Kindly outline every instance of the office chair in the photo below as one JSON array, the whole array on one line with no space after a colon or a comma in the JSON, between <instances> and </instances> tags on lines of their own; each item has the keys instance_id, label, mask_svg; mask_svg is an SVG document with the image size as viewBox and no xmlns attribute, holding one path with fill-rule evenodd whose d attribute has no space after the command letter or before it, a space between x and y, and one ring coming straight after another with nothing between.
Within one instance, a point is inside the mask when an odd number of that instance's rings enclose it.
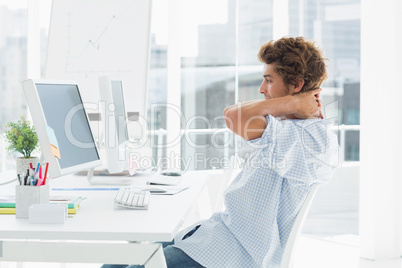
<instances>
[{"instance_id":1,"label":"office chair","mask_svg":"<svg viewBox=\"0 0 402 268\"><path fill-rule=\"evenodd\" d=\"M315 195L318 189L318 184L313 185L304 202L297 216L292 228L283 253L280 268L292 268L293 266L294 254L299 237L309 210Z\"/></svg>"}]
</instances>

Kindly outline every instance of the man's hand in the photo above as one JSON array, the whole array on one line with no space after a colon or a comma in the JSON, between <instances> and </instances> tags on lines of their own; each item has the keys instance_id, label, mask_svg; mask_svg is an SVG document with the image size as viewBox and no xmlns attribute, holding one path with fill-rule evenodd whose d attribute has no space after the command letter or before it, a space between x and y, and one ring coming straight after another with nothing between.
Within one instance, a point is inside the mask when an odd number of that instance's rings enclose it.
<instances>
[{"instance_id":1,"label":"man's hand","mask_svg":"<svg viewBox=\"0 0 402 268\"><path fill-rule=\"evenodd\" d=\"M294 95L293 96L296 105L295 107L296 111L294 115L298 118L302 119L313 118L323 118L323 116L321 112L321 106L322 106L321 102L319 98L319 95L322 90L320 87L319 89L298 93Z\"/></svg>"},{"instance_id":2,"label":"man's hand","mask_svg":"<svg viewBox=\"0 0 402 268\"><path fill-rule=\"evenodd\" d=\"M322 104L320 99L317 100L317 101L320 108L318 113L314 114L313 117L316 118L324 119L324 117L321 110ZM319 95L318 96L319 98Z\"/></svg>"}]
</instances>

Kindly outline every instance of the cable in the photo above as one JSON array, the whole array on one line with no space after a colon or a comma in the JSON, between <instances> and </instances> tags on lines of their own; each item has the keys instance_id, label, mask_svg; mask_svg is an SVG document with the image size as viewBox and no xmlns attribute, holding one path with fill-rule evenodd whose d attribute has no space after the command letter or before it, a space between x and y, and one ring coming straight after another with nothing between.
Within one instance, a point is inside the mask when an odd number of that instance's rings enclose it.
<instances>
[{"instance_id":1,"label":"cable","mask_svg":"<svg viewBox=\"0 0 402 268\"><path fill-rule=\"evenodd\" d=\"M16 178L7 182L1 183L0 182L0 186L2 186L13 182L19 180Z\"/></svg>"}]
</instances>

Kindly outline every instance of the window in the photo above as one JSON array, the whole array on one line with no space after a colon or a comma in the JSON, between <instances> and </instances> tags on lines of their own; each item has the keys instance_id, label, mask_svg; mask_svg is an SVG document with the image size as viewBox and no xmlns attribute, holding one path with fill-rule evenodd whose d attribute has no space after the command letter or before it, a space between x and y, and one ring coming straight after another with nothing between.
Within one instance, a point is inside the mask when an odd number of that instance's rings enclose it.
<instances>
[{"instance_id":1,"label":"window","mask_svg":"<svg viewBox=\"0 0 402 268\"><path fill-rule=\"evenodd\" d=\"M25 1L25 5L21 4L17 6L10 7L6 6L0 6L0 25L1 29L0 42L0 71L0 91L2 98L0 98L0 134L4 126L8 121L18 119L18 115L26 115L26 106L24 102L22 89L19 83L26 77L27 45L27 5ZM7 155L5 148L4 140L0 138L0 164L1 162L0 171L5 169L14 167L16 162Z\"/></svg>"},{"instance_id":2,"label":"window","mask_svg":"<svg viewBox=\"0 0 402 268\"><path fill-rule=\"evenodd\" d=\"M359 161L359 130L354 126L360 124L360 13L360 0L339 0L331 1L309 0L289 0L290 35L296 36L301 35L316 41L324 49L326 58L329 58L329 77L322 86L323 90L322 96L323 102L329 109L334 103L337 107L336 111L340 126L340 141L342 148L345 148L345 154L341 157L347 161Z\"/></svg>"},{"instance_id":3,"label":"window","mask_svg":"<svg viewBox=\"0 0 402 268\"><path fill-rule=\"evenodd\" d=\"M0 118L0 171L13 168L15 167L14 155L10 158L5 149L6 145L1 135L4 126L7 122L18 120L20 116L27 114L27 107L22 89L21 82L29 76L32 76L34 72L43 73L46 54L47 34L50 12L50 5L51 1L47 0L36 3L25 1L18 0L14 1L0 1L0 87ZM33 52L30 48L33 42L38 44L38 51ZM36 12L28 14L28 6ZM31 33L39 33L38 36ZM39 25L35 28L33 25ZM32 69L28 66L34 66Z\"/></svg>"},{"instance_id":4,"label":"window","mask_svg":"<svg viewBox=\"0 0 402 268\"><path fill-rule=\"evenodd\" d=\"M207 164L198 166L191 158L196 154L217 157L230 157L233 153L247 154L249 147L230 132L225 135L213 135L217 131L225 131L226 127L223 120L219 120L225 107L238 102L261 98L258 89L261 82L262 65L256 57L261 44L273 39L274 16L273 11L274 1L247 0L227 1L204 1L201 8L197 5L198 1L179 1L181 18L190 26L185 29L180 28L180 35L187 42L180 42L181 56L181 89L182 133L191 133L191 138L187 135L182 135L181 150L182 163L190 160L190 164L181 169L209 169L218 167ZM325 56L329 59L328 66L329 77L322 86L324 90L322 96L326 117L337 117L340 131L340 142L345 150L342 158L347 161L359 161L359 130L355 127L359 125L360 71L360 2L355 0L320 1L316 0L288 0L289 25L288 34L292 36L304 36L317 42L325 51ZM166 96L159 88L166 88L166 84L159 84L157 88L150 88L151 96L158 92L159 97ZM228 146L215 147L211 139L212 135L222 144ZM203 20L211 9L215 10L213 19ZM169 121L163 113L157 115L164 118L163 122ZM167 49L162 46L154 46L154 50ZM208 141L209 146L201 146Z\"/></svg>"},{"instance_id":5,"label":"window","mask_svg":"<svg viewBox=\"0 0 402 268\"><path fill-rule=\"evenodd\" d=\"M261 44L272 38L272 1L242 1L221 0L217 1L180 1L181 18L190 26L180 29L180 37L185 40L180 41L181 81L181 109L182 115L181 168L186 170L224 168L227 163L227 159L236 152L245 153L249 150L246 144L227 129L222 117L224 108L236 102L258 97L258 87L261 82L261 64L257 58L257 53ZM158 85L150 81L149 96L159 95L160 101L167 95L162 91L166 86L166 79L162 78ZM168 121L163 110L153 120L161 123L151 124L157 128L167 128L161 122ZM165 45L159 45L155 44L150 55L157 55L156 51L166 49Z\"/></svg>"}]
</instances>

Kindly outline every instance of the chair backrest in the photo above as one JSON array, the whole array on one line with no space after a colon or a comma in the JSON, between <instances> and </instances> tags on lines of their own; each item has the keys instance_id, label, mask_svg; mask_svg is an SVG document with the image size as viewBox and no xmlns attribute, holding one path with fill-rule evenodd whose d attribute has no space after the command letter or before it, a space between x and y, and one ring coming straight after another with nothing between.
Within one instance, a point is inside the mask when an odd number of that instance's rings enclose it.
<instances>
[{"instance_id":1,"label":"chair backrest","mask_svg":"<svg viewBox=\"0 0 402 268\"><path fill-rule=\"evenodd\" d=\"M308 194L298 214L294 223L288 239L282 257L281 264L280 268L289 268L293 267L294 254L297 242L301 232L304 225L305 220L311 205L315 195L318 189L318 184L313 185Z\"/></svg>"}]
</instances>

